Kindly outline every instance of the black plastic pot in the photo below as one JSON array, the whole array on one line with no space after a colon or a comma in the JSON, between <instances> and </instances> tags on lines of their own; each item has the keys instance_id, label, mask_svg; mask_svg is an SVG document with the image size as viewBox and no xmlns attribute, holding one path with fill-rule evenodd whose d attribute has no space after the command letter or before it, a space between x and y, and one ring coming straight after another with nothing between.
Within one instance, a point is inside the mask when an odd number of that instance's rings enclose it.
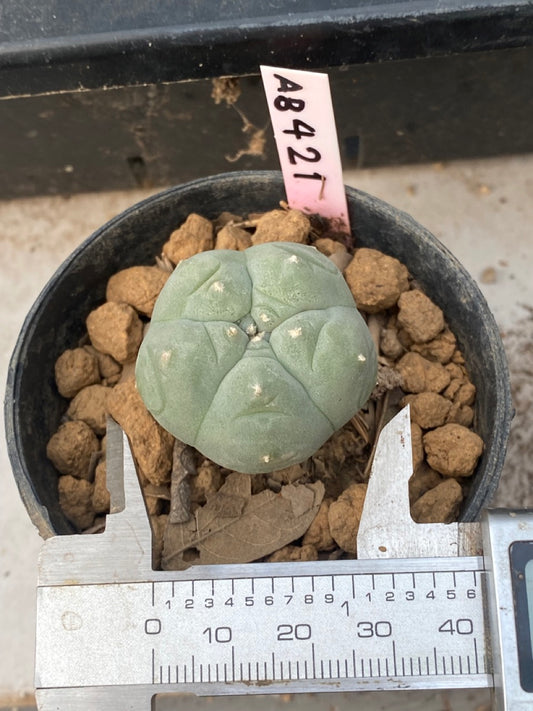
<instances>
[{"instance_id":1,"label":"black plastic pot","mask_svg":"<svg viewBox=\"0 0 533 711\"><path fill-rule=\"evenodd\" d=\"M106 281L114 272L129 266L152 263L171 232L192 210L212 219L224 210L243 214L275 208L285 196L281 174L276 172L242 172L215 176L172 188L135 205L103 226L83 243L60 267L39 296L24 323L9 366L5 403L5 416L8 451L21 496L32 520L43 537L73 531L58 504L57 473L45 455L47 441L57 428L66 408L66 401L58 394L54 381L54 362L64 349L76 346L85 329L85 318L104 298ZM462 266L438 240L406 214L367 194L347 188L349 211L357 245L376 248L401 260L430 297L441 307L465 357L472 380L477 388L476 411L476 429L487 443L461 514L461 521L475 520L496 490L503 465L512 414L508 369L498 328L478 287Z\"/></svg>"}]
</instances>

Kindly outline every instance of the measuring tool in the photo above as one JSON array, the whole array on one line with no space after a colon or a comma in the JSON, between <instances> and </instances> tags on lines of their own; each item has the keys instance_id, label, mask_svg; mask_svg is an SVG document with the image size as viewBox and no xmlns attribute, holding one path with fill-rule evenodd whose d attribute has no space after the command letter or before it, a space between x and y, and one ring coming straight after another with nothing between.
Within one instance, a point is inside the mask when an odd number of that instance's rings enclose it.
<instances>
[{"instance_id":1,"label":"measuring tool","mask_svg":"<svg viewBox=\"0 0 533 711\"><path fill-rule=\"evenodd\" d=\"M412 465L409 411L407 407L385 426L379 439L357 540L358 560L190 567L184 572L152 570L152 533L128 441L116 423L108 424L107 469L112 512L101 535L58 536L45 541L40 557L37 603L36 696L39 710L149 709L153 695L188 691L200 695L410 689L495 688L495 708L501 711L523 711L533 703L533 511L487 510L481 524L414 524L409 515L408 486Z\"/></svg>"}]
</instances>

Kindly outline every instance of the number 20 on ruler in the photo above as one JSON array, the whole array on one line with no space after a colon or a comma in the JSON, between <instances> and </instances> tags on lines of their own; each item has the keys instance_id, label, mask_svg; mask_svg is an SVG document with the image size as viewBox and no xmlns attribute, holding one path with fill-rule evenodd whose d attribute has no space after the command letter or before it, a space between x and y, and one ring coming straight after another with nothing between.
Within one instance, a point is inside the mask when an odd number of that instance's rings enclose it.
<instances>
[{"instance_id":1,"label":"number 20 on ruler","mask_svg":"<svg viewBox=\"0 0 533 711\"><path fill-rule=\"evenodd\" d=\"M315 213L336 221L340 230L350 232L340 156L328 78L326 74L287 69L279 69L262 66L261 71L285 185L289 206L307 213Z\"/></svg>"}]
</instances>

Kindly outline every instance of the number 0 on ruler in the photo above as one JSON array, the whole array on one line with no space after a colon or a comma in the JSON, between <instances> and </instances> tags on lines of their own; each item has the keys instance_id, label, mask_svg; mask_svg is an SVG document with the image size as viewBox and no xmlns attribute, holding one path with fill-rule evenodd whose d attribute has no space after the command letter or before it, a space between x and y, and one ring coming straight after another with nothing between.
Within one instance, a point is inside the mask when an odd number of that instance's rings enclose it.
<instances>
[{"instance_id":1,"label":"number 0 on ruler","mask_svg":"<svg viewBox=\"0 0 533 711\"><path fill-rule=\"evenodd\" d=\"M262 66L261 72L271 118L288 200L289 206L309 214L315 213L335 221L337 230L350 233L349 221L337 135L329 84L328 74Z\"/></svg>"}]
</instances>

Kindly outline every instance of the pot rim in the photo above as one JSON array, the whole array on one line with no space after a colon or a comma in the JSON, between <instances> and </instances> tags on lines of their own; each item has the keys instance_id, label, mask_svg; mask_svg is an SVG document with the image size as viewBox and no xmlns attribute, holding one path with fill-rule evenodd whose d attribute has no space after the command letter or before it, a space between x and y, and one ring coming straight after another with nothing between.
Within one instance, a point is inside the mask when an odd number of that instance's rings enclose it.
<instances>
[{"instance_id":1,"label":"pot rim","mask_svg":"<svg viewBox=\"0 0 533 711\"><path fill-rule=\"evenodd\" d=\"M20 430L17 416L20 380L18 376L21 365L20 359L48 295L53 292L57 284L86 250L91 248L93 242L104 234L128 221L137 213L169 200L174 195L188 195L224 182L236 186L242 181L266 181L279 187L280 195L284 194L282 174L278 171L251 171L221 173L174 186L158 192L132 205L102 225L79 244L77 248L60 264L41 291L27 314L19 333L9 364L4 403L5 428L9 457L20 495L32 521L43 538L56 535L48 510L38 499L30 474L27 470L20 448ZM408 231L415 233L420 250L427 243L452 265L466 287L464 294L477 302L477 317L481 318L491 335L491 353L499 375L499 386L496 390L496 409L499 414L499 428L492 433L494 437L488 456L491 470L499 473L487 482L476 501L471 501L462 511L460 521L475 520L481 509L492 497L498 485L499 474L502 470L513 412L507 362L497 325L485 299L473 278L451 252L433 235L408 214L371 195L356 188L346 186L350 213L354 204L364 206L370 215L380 219L386 214L394 219L395 224ZM357 215L351 215L352 233L357 233Z\"/></svg>"}]
</instances>

